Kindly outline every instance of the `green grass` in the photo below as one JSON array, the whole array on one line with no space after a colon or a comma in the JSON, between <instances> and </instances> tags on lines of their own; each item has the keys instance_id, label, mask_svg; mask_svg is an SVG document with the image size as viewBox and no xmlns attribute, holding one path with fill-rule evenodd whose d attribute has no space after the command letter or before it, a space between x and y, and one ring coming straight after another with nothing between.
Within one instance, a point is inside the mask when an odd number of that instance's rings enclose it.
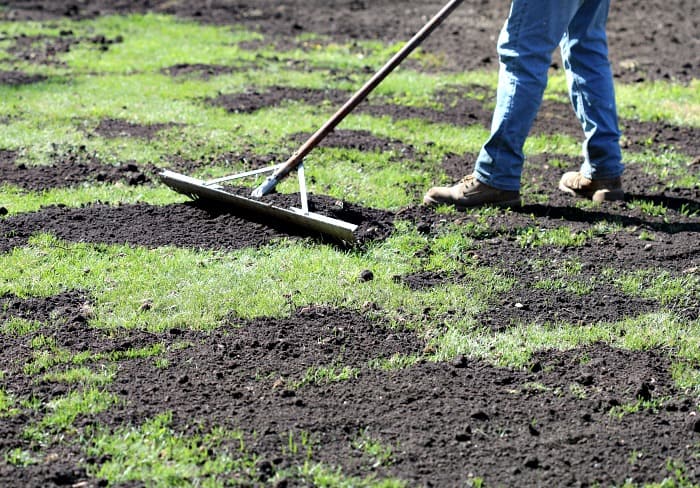
<instances>
[{"instance_id":1,"label":"green grass","mask_svg":"<svg viewBox=\"0 0 700 488\"><path fill-rule=\"evenodd\" d=\"M104 367L99 371L94 371L87 367L77 367L58 372L48 373L42 376L41 381L46 382L51 382L86 385L103 386L112 382L116 375L117 367L113 366Z\"/></svg>"},{"instance_id":2,"label":"green grass","mask_svg":"<svg viewBox=\"0 0 700 488\"><path fill-rule=\"evenodd\" d=\"M411 367L419 361L422 357L414 354L408 355L397 353L390 357L371 360L369 363L369 368L378 369L386 371L399 370Z\"/></svg>"},{"instance_id":3,"label":"green grass","mask_svg":"<svg viewBox=\"0 0 700 488\"><path fill-rule=\"evenodd\" d=\"M81 391L72 391L65 396L52 400L46 404L47 412L38 424L25 427L24 434L25 438L38 443L44 443L50 435L57 435L69 430L79 415L94 415L104 411L119 401L117 396L94 388Z\"/></svg>"},{"instance_id":4,"label":"green grass","mask_svg":"<svg viewBox=\"0 0 700 488\"><path fill-rule=\"evenodd\" d=\"M62 205L70 207L77 207L96 202L100 202L108 204L132 204L140 202L156 205L164 205L186 201L187 198L163 186L127 186L123 184L92 184L71 188L57 188L39 192L31 192L7 185L0 185L0 205L8 210L8 215L37 211L43 207L55 205Z\"/></svg>"},{"instance_id":5,"label":"green grass","mask_svg":"<svg viewBox=\"0 0 700 488\"><path fill-rule=\"evenodd\" d=\"M328 366L315 366L308 369L307 370L302 378L294 385L297 389L307 385L322 385L338 381L344 381L355 378L359 375L359 369L346 366L336 365L332 365Z\"/></svg>"},{"instance_id":6,"label":"green grass","mask_svg":"<svg viewBox=\"0 0 700 488\"><path fill-rule=\"evenodd\" d=\"M334 247L304 242L283 242L257 250L249 249L228 253L202 252L171 248L149 249L119 245L68 244L49 236L34 237L29 245L0 256L0 294L12 293L18 296L49 296L65 290L78 289L89 291L95 301L93 326L104 328L141 328L157 331L172 328L210 329L219 326L223 317L232 312L242 318L289 315L295 308L310 304L360 309L364 303L373 302L379 306L379 314L391 323L413 326L426 308L431 308L431 317L437 317L449 310L461 311L466 320L491 294L509 287L509 283L492 270L460 265L470 277L458 284L445 285L417 293L394 281L393 276L414 271L419 259L395 252L395 242L411 238L416 251L428 244L428 239L416 232L379 244L366 253L339 253ZM358 278L363 269L372 269L376 278L369 283L357 284ZM152 304L148 311L140 307L145 300ZM136 274L142 277L138 281L131 278Z\"/></svg>"},{"instance_id":7,"label":"green grass","mask_svg":"<svg viewBox=\"0 0 700 488\"><path fill-rule=\"evenodd\" d=\"M28 375L35 375L49 370L59 365L68 365L81 366L85 364L106 361L116 362L126 359L146 358L158 356L166 351L166 347L160 343L140 348L130 348L126 350L96 353L85 351L77 353L72 353L68 350L57 346L54 340L41 335L33 338L31 344L33 351L31 360L24 365L24 373ZM65 372L61 373L52 373L65 380ZM91 378L99 383L98 377L90 375L86 379ZM48 378L53 378L51 373ZM109 382L104 378L103 381Z\"/></svg>"},{"instance_id":8,"label":"green grass","mask_svg":"<svg viewBox=\"0 0 700 488\"><path fill-rule=\"evenodd\" d=\"M14 336L22 336L27 335L37 330L42 325L37 321L29 320L18 317L11 317L0 324L0 334L4 334Z\"/></svg>"},{"instance_id":9,"label":"green grass","mask_svg":"<svg viewBox=\"0 0 700 488\"><path fill-rule=\"evenodd\" d=\"M617 270L609 269L604 271L604 275L612 280L625 294L655 299L666 305L682 303L683 299L689 300L700 295L700 278L695 274L675 275L665 271L641 270L633 272L621 273Z\"/></svg>"},{"instance_id":10,"label":"green grass","mask_svg":"<svg viewBox=\"0 0 700 488\"><path fill-rule=\"evenodd\" d=\"M111 485L131 481L139 481L152 486L224 486L223 482L217 481L216 475L231 471L254 478L256 456L247 453L242 434L238 432L215 429L207 435L187 437L175 433L170 429L171 417L170 413L164 413L143 424L139 427L121 428L113 432L97 430L86 447L86 454L96 456L108 456L109 460L91 471L91 475L107 480ZM239 448L229 450L222 447L225 442L233 442Z\"/></svg>"},{"instance_id":11,"label":"green grass","mask_svg":"<svg viewBox=\"0 0 700 488\"><path fill-rule=\"evenodd\" d=\"M17 413L17 409L14 408L15 401L13 397L4 390L0 388L0 418L9 416Z\"/></svg>"},{"instance_id":12,"label":"green grass","mask_svg":"<svg viewBox=\"0 0 700 488\"><path fill-rule=\"evenodd\" d=\"M16 449L9 450L4 456L5 461L9 464L20 467L25 467L29 466L33 464L37 464L39 461L32 452L27 451L20 448L14 448Z\"/></svg>"},{"instance_id":13,"label":"green grass","mask_svg":"<svg viewBox=\"0 0 700 488\"><path fill-rule=\"evenodd\" d=\"M245 433L216 427L205 433L186 436L175 432L171 429L172 415L166 412L137 427L125 427L112 432L98 428L91 436L85 447L87 454L96 457L107 457L108 461L97 467L89 468L90 474L108 482L110 486L131 481L136 481L152 486L194 486L219 487L259 482L258 456L247 447ZM372 477L358 478L345 476L340 468L333 468L313 461L309 458L313 453L307 436L302 435L300 439L291 431L289 439L281 454L297 455L299 447L304 447L307 458L303 463L275 472L269 483L273 485L283 479L296 479L314 486L391 488L405 486L400 480L377 480Z\"/></svg>"},{"instance_id":14,"label":"green grass","mask_svg":"<svg viewBox=\"0 0 700 488\"><path fill-rule=\"evenodd\" d=\"M373 468L390 465L393 461L392 459L394 447L379 440L370 435L367 429L363 429L352 443L352 447L360 452L369 459Z\"/></svg>"},{"instance_id":15,"label":"green grass","mask_svg":"<svg viewBox=\"0 0 700 488\"><path fill-rule=\"evenodd\" d=\"M669 313L650 313L610 323L599 323L580 326L565 323L547 324L524 324L512 327L502 333L494 335L488 330L451 329L433 341L437 351L434 359L447 360L460 354L489 360L499 365L519 368L526 367L534 352L548 349L565 350L600 342L624 349L638 351L657 349L665 350L673 364L674 376L679 387L692 390L694 395L700 392L700 383L696 382L700 368L700 321L691 322L679 320Z\"/></svg>"}]
</instances>

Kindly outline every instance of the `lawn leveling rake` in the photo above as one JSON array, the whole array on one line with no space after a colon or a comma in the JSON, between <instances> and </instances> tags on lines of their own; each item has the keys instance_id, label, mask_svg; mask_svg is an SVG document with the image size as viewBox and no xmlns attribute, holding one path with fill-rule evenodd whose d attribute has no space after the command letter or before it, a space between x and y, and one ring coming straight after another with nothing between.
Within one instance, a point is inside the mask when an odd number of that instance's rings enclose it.
<instances>
[{"instance_id":1,"label":"lawn leveling rake","mask_svg":"<svg viewBox=\"0 0 700 488\"><path fill-rule=\"evenodd\" d=\"M319 233L350 243L356 242L357 225L309 211L303 164L304 158L416 48L461 4L463 0L451 0L398 52L319 129L284 163L210 180L200 180L168 170L162 171L159 175L161 180L169 187L192 198L221 202L239 210L242 217L271 219ZM259 200L265 195L273 191L278 183L289 175L293 170L297 170L299 181L301 208L284 208ZM241 196L226 190L220 183L258 175L272 173L247 197Z\"/></svg>"}]
</instances>

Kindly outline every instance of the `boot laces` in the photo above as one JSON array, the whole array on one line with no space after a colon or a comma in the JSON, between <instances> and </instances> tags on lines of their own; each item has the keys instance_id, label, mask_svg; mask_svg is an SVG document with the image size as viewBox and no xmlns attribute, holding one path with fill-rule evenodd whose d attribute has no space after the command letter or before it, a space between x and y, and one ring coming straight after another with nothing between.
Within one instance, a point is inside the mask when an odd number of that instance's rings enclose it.
<instances>
[{"instance_id":1,"label":"boot laces","mask_svg":"<svg viewBox=\"0 0 700 488\"><path fill-rule=\"evenodd\" d=\"M460 180L460 183L464 185L467 189L474 186L474 185L478 183L474 175L467 175Z\"/></svg>"}]
</instances>

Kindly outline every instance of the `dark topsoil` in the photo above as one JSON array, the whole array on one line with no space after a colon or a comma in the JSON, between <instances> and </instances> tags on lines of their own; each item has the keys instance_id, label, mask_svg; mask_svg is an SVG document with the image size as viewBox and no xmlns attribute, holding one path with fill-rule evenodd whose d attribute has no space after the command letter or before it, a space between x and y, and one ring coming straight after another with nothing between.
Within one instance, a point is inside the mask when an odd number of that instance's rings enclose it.
<instances>
[{"instance_id":1,"label":"dark topsoil","mask_svg":"<svg viewBox=\"0 0 700 488\"><path fill-rule=\"evenodd\" d=\"M399 372L370 369L367 362L401 353L422 356L426 343L409 331L389 330L356 312L311 307L298 310L287 319L236 320L209 334L175 329L161 334L121 331L114 336L89 328L78 311L86 306L81 295L65 294L48 298L45 307L35 302L23 306L15 296L0 299L11 304L8 313L29 307L52 311L37 334L52 335L58 346L76 352L122 351L134 346L163 343L170 366L157 369L152 359L121 360L115 381L107 389L123 399L119 405L94 417L79 417L76 424L80 430L92 424L107 425L138 424L166 410L173 413L172 427L178 432L193 433L216 425L244 431L248 448L260 458L249 482L261 482L302 457L284 450L289 433L311 432L314 444L312 460L342 466L348 475L401 476L413 486L460 486L471 476L483 476L489 485L530 485L546 482L569 486L621 484L630 478L637 482L661 481L668 474L663 467L668 457L685 463L688 479L699 479L692 446L698 441L700 427L693 403L673 386L666 351L628 352L596 344L565 352L547 351L534 355L525 371L517 371L459 357L451 363L437 364L423 361ZM107 459L83 458L81 452L56 440L45 449L57 461L20 468L0 464L0 483L29 486L70 485L87 479L85 465L99 465ZM9 370L3 381L8 390L20 397L32 395L47 402L68 392L65 385L27 379L20 370L31 355L27 338L10 338L0 357ZM22 426L39 419L36 413L27 411L0 424L0 449L29 448L31 444L21 436ZM299 384L309 367L341 365L358 369L357 378L335 383ZM380 466L352 444L364 432L392 448L391 462ZM614 407L668 398L661 408L613 416ZM289 479L289 486L301 486L297 480ZM169 347L184 342L190 347ZM643 454L632 463L634 452ZM235 451L235 445L221 447Z\"/></svg>"},{"instance_id":2,"label":"dark topsoil","mask_svg":"<svg viewBox=\"0 0 700 488\"><path fill-rule=\"evenodd\" d=\"M350 475L391 475L408 479L412 485L462 486L471 472L490 483L512 486L550 483L557 486L661 481L668 457L684 461L689 479L700 480L692 448L699 440L696 405L675 388L669 372L669 351L627 352L597 344L566 352L547 351L537 354L526 371L515 371L461 358L448 365L423 362L402 371L386 372L367 368L369 359L386 358L397 352L420 355L427 344L407 331L386 330L358 312L312 308L297 311L288 319L232 320L211 334L174 330L159 335L126 330L111 335L86 326L91 315L90 297L78 291L43 299L0 296L0 321L17 316L42 322L36 333L55 337L58 345L72 351L104 352L156 344L192 343L188 349L168 348L169 368L157 369L152 359L123 361L111 388L125 403L99 416L78 418L79 429L95 421L113 428L171 410L175 429L185 432L220 425L262 434L248 443L262 458L257 475L261 481L296 459L281 452L289 431L311 431L317 444L313 459L344 467ZM676 188L671 178L653 178L630 165L624 178L629 202L641 198L667 207L664 217L652 217L618 202L581 210L555 189L561 170L553 166L555 160L576 167L579 162L556 154L532 157L523 176L524 188L548 201L488 217L489 228L475 236L475 245L462 260L498 268L520 282L479 317L480 324L498 332L519 323L569 322L583 326L657 310L674 310L682 320L697 320L698 300L668 304L628 296L598 281L600 268L664 270L677 275L696 274L700 266L699 230L700 188ZM78 209L54 207L31 213L0 218L0 253L25 244L32 233L51 232L69 241L232 250L264 245L280 238L301 236L298 231L256 223L224 209L191 204L156 207L144 204L111 206L97 204ZM343 38L403 39L439 6L430 2L257 2L254 8L235 2L123 1L0 1L8 18L90 17L100 13L156 10L217 22L241 22L278 37L311 30ZM698 76L697 2L675 0L671 2L613 2L610 35L615 72L622 79L675 77L684 81ZM433 52L445 52L447 68L494 67L494 40L508 5L488 0L477 5L466 1L446 28L436 34L425 47ZM12 152L0 151L0 179L30 190L72 185L88 180L146 183L153 168L108 167L86 154L57 155L49 168L19 167ZM476 219L466 214L439 215L418 205L388 213L317 196L311 198L317 210L359 224L363 240L387 237L396 219L414 221L421 232L437 234L450 222L469 224ZM106 460L86 459L77 447L54 441L44 451L52 461L17 469L0 460L0 485L29 486L70 485L86 479L85 463L98 465ZM438 97L444 110L404 108L376 97L359 109L397 119L414 117L463 125L488 123L490 113L483 103L448 91ZM690 172L700 171L697 130L660 123L622 122L625 150L637 152L669 146L691 158ZM20 399L34 395L45 401L67 393L67 386L28 378L21 369L32 356L29 339L3 336L0 360L7 370L0 387ZM517 240L521 228L533 225L544 230L565 225L579 233L605 221L622 224L627 230L595 236L582 247L521 247ZM215 99L230 110L251 111L290 99L315 103L344 101L348 94L275 88ZM584 264L578 279L597 283L593 292L583 295L531 287L546 276L537 262L560 263L571 258ZM391 151L396 158L421 160L415 148L361 131L337 131L325 145L372 151ZM580 133L567 104L545 102L533 133ZM308 367L336 364L359 368L358 378L338 383L294 387ZM29 447L21 431L40 414L25 410L0 422L0 450ZM395 447L391 465L379 467L350 445L364 428L373 437ZM99 127L103 136L152 137L163 127L134 126L110 119ZM416 271L396 278L416 290L457 280L463 276ZM617 419L608 412L617 405L672 397L657 413L646 409ZM474 154L446 156L442 166L454 180L470 171ZM278 155L258 156L252 152L226 156L254 167L279 160ZM217 74L217 66L172 67L173 76ZM273 195L268 199L282 205L298 205L297 196ZM4 83L40 81L5 72L0 78ZM199 163L175 160L175 166L193 170ZM301 143L306 133L286 141L290 147Z\"/></svg>"},{"instance_id":3,"label":"dark topsoil","mask_svg":"<svg viewBox=\"0 0 700 488\"><path fill-rule=\"evenodd\" d=\"M86 183L112 183L121 182L131 185L140 185L150 181L149 173L141 169L137 164L128 162L120 165L111 165L103 163L94 155L86 153L84 150L76 149L52 156L52 163L48 165L29 165L16 162L17 156L16 152L7 150L0 150L0 183L10 184L31 191L41 191L55 188L76 186Z\"/></svg>"}]
</instances>

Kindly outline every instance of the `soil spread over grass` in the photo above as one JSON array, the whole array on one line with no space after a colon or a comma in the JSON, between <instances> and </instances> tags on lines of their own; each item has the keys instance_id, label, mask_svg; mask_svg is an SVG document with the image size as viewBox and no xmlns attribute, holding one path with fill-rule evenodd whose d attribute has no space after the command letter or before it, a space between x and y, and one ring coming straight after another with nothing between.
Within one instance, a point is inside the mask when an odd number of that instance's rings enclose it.
<instances>
[{"instance_id":1,"label":"soil spread over grass","mask_svg":"<svg viewBox=\"0 0 700 488\"><path fill-rule=\"evenodd\" d=\"M92 418L77 418L78 431L94 425L140 424L165 410L173 412L171 427L177 432L196 433L201 425L216 425L243 431L250 450L259 455L255 479L264 480L308 454L286 450L290 433L311 432L311 459L343 467L346 474L395 475L415 485L453 486L454 480L477 475L492 483L620 484L631 476L636 480L659 481L666 475L661 468L669 457L685 462L690 479L699 475L691 456L697 434L690 400L684 400L673 385L664 351L630 352L596 344L565 352L545 351L535 355L526 371L517 371L459 357L451 363L421 362L401 370L389 371L369 367L369 360L392 357L395 353L421 355L425 342L408 331L384 330L359 313L313 307L302 309L284 319L237 320L210 333L175 330L160 334L124 331L116 338L73 321L71 327L54 327L60 316L36 333L50 334L61 346L75 352L123 351L134 345L163 343L168 367L158 367L152 358L121 360L114 380L107 388L125 401ZM7 464L0 473L0 482L22 480L28 487L87 479L77 450L57 440L45 447L61 462L16 468ZM13 391L47 400L65 394L65 386L46 379L37 383L13 381ZM26 448L20 425L37 420L23 415L3 421L0 434L3 448ZM314 366L342 364L353 371L350 379L335 382L307 376ZM355 447L364 434L391 448L390 456L380 462ZM10 378L21 378L22 361L4 348L0 356L10 368ZM638 406L673 396L677 399L659 408ZM110 459L88 458L86 463L98 466ZM186 347L169 347L178 342Z\"/></svg>"}]
</instances>

